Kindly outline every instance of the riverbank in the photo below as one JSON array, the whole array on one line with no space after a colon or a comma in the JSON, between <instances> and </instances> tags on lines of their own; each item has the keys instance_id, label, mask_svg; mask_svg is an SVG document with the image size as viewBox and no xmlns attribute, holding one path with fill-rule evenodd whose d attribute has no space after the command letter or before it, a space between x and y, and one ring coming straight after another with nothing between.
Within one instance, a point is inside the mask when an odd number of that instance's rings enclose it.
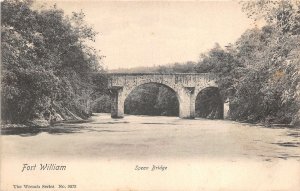
<instances>
[{"instance_id":1,"label":"riverbank","mask_svg":"<svg viewBox=\"0 0 300 191\"><path fill-rule=\"evenodd\" d=\"M59 124L68 123L86 123L91 121L93 116L93 113L89 118L85 119L79 118L79 117L72 119L63 120L55 121L50 122L46 120L37 120L33 121L23 124L2 124L0 125L0 129L4 129L13 128L13 129L20 128L44 128L54 126ZM284 124L260 123L253 123L237 121L233 121L231 122L235 122L248 125L252 125L263 126L269 128L300 128L300 124L294 124L296 125L288 124ZM205 120L212 120L213 122L213 119L203 119ZM145 116L143 115L136 115L139 116ZM195 118L197 119L201 119L203 118ZM151 117L156 117L154 116L148 116Z\"/></svg>"},{"instance_id":2,"label":"riverbank","mask_svg":"<svg viewBox=\"0 0 300 191\"><path fill-rule=\"evenodd\" d=\"M91 121L90 117L89 119L73 120L66 120L51 122L51 123L47 121L43 122L41 122L45 125L40 125L32 123L22 124L1 124L0 127L3 130L8 129L12 129L29 128L47 128L54 127L60 124L71 124L82 123L86 123Z\"/></svg>"}]
</instances>

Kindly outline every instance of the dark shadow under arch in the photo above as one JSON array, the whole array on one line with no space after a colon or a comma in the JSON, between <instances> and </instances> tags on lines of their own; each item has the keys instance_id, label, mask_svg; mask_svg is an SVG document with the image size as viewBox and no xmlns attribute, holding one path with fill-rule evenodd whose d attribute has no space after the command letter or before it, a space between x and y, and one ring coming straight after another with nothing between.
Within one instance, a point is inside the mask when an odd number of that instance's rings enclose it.
<instances>
[{"instance_id":1,"label":"dark shadow under arch","mask_svg":"<svg viewBox=\"0 0 300 191\"><path fill-rule=\"evenodd\" d=\"M209 87L205 88L199 92L196 98L195 104L195 113L196 117L212 119L223 119L224 117L224 105L223 101L219 88L215 87Z\"/></svg>"},{"instance_id":2,"label":"dark shadow under arch","mask_svg":"<svg viewBox=\"0 0 300 191\"><path fill-rule=\"evenodd\" d=\"M94 113L110 113L111 111L111 99L109 95L105 94L101 95L96 99L94 100L93 101L91 105L92 111Z\"/></svg>"},{"instance_id":3,"label":"dark shadow under arch","mask_svg":"<svg viewBox=\"0 0 300 191\"><path fill-rule=\"evenodd\" d=\"M153 82L142 84L134 88L126 98L124 104L124 110L125 114L141 115L162 116L178 116L179 112L179 102L177 93L173 89L168 86L164 84Z\"/></svg>"}]
</instances>

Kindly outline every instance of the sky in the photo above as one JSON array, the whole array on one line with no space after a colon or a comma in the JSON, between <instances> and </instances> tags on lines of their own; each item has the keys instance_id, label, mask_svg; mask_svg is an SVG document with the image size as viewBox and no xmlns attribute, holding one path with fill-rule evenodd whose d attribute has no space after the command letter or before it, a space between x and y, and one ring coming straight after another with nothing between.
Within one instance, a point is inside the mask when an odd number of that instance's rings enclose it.
<instances>
[{"instance_id":1,"label":"sky","mask_svg":"<svg viewBox=\"0 0 300 191\"><path fill-rule=\"evenodd\" d=\"M246 29L253 27L252 21L246 17L245 13L241 11L241 5L236 1L207 1L179 2L163 1L154 2L150 1L138 2L126 2L120 1L116 2L102 1L53 1L47 0L48 4L56 3L58 8L63 9L67 15L74 11L79 12L81 9L86 15L86 21L99 33L96 39L96 42L92 44L96 49L101 50L100 54L105 56L103 62L106 69L131 68L133 67L144 66L148 67L169 64L177 62L198 61L201 53L205 53L217 43L224 46L235 42Z\"/></svg>"}]
</instances>

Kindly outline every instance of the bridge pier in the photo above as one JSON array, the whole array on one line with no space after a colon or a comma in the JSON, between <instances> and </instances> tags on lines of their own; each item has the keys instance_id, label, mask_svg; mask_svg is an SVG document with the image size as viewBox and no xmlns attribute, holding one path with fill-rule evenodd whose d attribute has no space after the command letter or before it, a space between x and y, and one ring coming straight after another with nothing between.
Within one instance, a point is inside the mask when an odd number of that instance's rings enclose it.
<instances>
[{"instance_id":1,"label":"bridge pier","mask_svg":"<svg viewBox=\"0 0 300 191\"><path fill-rule=\"evenodd\" d=\"M194 119L195 117L195 102L194 87L182 87L184 88L180 91L179 92L179 117L185 119Z\"/></svg>"},{"instance_id":2,"label":"bridge pier","mask_svg":"<svg viewBox=\"0 0 300 191\"><path fill-rule=\"evenodd\" d=\"M114 118L123 118L124 116L124 105L123 92L123 88L121 87L117 87L119 88L112 88L111 91L111 117Z\"/></svg>"},{"instance_id":3,"label":"bridge pier","mask_svg":"<svg viewBox=\"0 0 300 191\"><path fill-rule=\"evenodd\" d=\"M228 101L224 103L223 106L223 119L228 119L229 117L229 101Z\"/></svg>"}]
</instances>

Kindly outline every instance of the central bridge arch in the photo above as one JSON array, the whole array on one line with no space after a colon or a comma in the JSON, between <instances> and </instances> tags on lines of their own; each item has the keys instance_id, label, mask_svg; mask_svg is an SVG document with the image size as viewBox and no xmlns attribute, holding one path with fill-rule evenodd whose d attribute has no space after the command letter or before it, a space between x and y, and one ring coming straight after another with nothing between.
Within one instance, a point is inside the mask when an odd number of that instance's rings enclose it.
<instances>
[{"instance_id":1,"label":"central bridge arch","mask_svg":"<svg viewBox=\"0 0 300 191\"><path fill-rule=\"evenodd\" d=\"M124 102L124 113L125 112L135 115L164 115L179 116L179 97L177 92L171 87L161 83L153 82L142 84L136 87L129 93Z\"/></svg>"},{"instance_id":2,"label":"central bridge arch","mask_svg":"<svg viewBox=\"0 0 300 191\"><path fill-rule=\"evenodd\" d=\"M176 94L178 99L179 105L179 118L195 118L195 104L196 98L199 92L203 89L209 87L218 87L215 81L215 77L210 74L205 73L200 74L196 73L186 73L164 74L142 73L136 73L132 74L128 73L120 73L114 74L110 73L108 80L108 85L111 92L111 114L112 118L122 118L124 115L124 103L126 98L132 90L141 85L149 83L155 83L164 85L172 89Z\"/></svg>"}]
</instances>

